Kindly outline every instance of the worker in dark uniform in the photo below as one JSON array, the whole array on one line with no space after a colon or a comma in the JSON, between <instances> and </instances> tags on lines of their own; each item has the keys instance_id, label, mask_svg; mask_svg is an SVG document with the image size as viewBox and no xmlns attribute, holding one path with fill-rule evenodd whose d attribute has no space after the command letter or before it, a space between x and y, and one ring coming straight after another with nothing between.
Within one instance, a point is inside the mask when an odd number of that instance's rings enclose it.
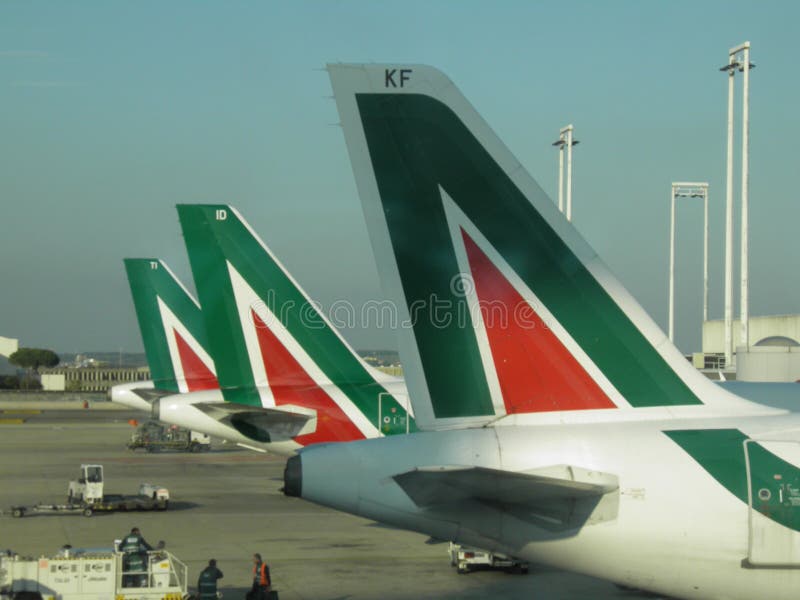
<instances>
[{"instance_id":1,"label":"worker in dark uniform","mask_svg":"<svg viewBox=\"0 0 800 600\"><path fill-rule=\"evenodd\" d=\"M267 600L271 584L269 570L268 566L264 563L260 554L257 553L253 555L253 582L251 590L247 595L247 600Z\"/></svg>"},{"instance_id":2,"label":"worker in dark uniform","mask_svg":"<svg viewBox=\"0 0 800 600\"><path fill-rule=\"evenodd\" d=\"M138 527L133 527L130 533L123 538L119 548L123 553L144 552L152 550L152 546L144 539Z\"/></svg>"},{"instance_id":3,"label":"worker in dark uniform","mask_svg":"<svg viewBox=\"0 0 800 600\"><path fill-rule=\"evenodd\" d=\"M223 574L221 570L217 568L215 559L210 559L207 567L200 573L198 580L198 600L217 600L217 580L223 578Z\"/></svg>"},{"instance_id":4,"label":"worker in dark uniform","mask_svg":"<svg viewBox=\"0 0 800 600\"><path fill-rule=\"evenodd\" d=\"M123 587L141 587L146 584L147 574L147 554L152 548L143 537L138 527L134 527L129 534L124 537L118 549L123 553L122 567L123 569Z\"/></svg>"}]
</instances>

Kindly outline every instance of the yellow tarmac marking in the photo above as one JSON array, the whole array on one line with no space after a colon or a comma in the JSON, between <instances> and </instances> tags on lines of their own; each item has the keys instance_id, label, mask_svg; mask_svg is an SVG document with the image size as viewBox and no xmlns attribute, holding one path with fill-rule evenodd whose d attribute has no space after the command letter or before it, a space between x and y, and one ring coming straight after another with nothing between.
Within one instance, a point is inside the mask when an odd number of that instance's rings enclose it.
<instances>
[{"instance_id":1,"label":"yellow tarmac marking","mask_svg":"<svg viewBox=\"0 0 800 600\"><path fill-rule=\"evenodd\" d=\"M0 418L0 425L21 424L25 423L25 419L19 418Z\"/></svg>"},{"instance_id":2,"label":"yellow tarmac marking","mask_svg":"<svg viewBox=\"0 0 800 600\"><path fill-rule=\"evenodd\" d=\"M273 457L269 455L257 454L227 454L223 452L217 453L212 453L185 454L169 453L145 454L127 457L110 457L105 459L105 463L138 464L152 464L161 455L165 460L168 456L170 462L186 464L218 464L251 463L279 462L286 459L282 457ZM85 462L90 462L88 458Z\"/></svg>"},{"instance_id":3,"label":"yellow tarmac marking","mask_svg":"<svg viewBox=\"0 0 800 600\"><path fill-rule=\"evenodd\" d=\"M1 414L10 415L24 414L29 415L38 415L43 412L39 409L9 409L0 411Z\"/></svg>"}]
</instances>

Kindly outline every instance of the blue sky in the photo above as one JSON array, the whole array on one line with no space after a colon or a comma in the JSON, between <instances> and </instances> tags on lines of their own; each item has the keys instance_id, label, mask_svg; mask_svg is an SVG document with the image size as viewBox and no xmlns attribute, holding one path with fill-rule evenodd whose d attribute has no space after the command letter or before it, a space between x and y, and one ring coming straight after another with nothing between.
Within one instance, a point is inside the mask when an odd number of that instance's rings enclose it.
<instances>
[{"instance_id":1,"label":"blue sky","mask_svg":"<svg viewBox=\"0 0 800 600\"><path fill-rule=\"evenodd\" d=\"M747 39L752 42L751 137L751 314L800 313L800 285L794 273L800 253L795 234L800 213L794 188L799 153L794 41L800 6L791 2L418 2L201 2L0 1L0 334L64 352L142 349L121 261L126 255L163 257L183 280L191 280L174 208L175 203L226 202L236 205L306 289L326 307L341 297L357 303L382 296L324 64L337 61L384 61L432 64L446 72L551 196L556 196L557 153L551 146L563 124L574 123L580 144L575 150L574 223L654 319L666 328L669 183L678 180L706 180L711 184L711 317L722 317L722 282L726 77L716 70L727 61L727 49ZM677 342L684 352L700 349L702 209L688 204L679 211ZM393 332L354 329L344 334L360 348L394 347Z\"/></svg>"}]
</instances>

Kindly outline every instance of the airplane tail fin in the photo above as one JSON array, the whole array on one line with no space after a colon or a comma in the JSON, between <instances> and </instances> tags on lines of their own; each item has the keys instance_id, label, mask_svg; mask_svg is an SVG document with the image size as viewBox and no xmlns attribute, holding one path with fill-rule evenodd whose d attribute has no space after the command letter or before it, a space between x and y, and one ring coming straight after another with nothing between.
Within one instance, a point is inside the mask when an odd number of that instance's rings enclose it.
<instances>
[{"instance_id":1,"label":"airplane tail fin","mask_svg":"<svg viewBox=\"0 0 800 600\"><path fill-rule=\"evenodd\" d=\"M385 293L399 304L401 321L411 324L399 331L401 359L417 421L422 429L486 424L503 416L558 413L558 420L608 414L627 408L681 410L694 406L713 405L724 411L754 411L758 408L716 387L695 370L608 270L594 252L446 76L431 67L416 65L328 65L334 94Z\"/></svg>"},{"instance_id":2,"label":"airplane tail fin","mask_svg":"<svg viewBox=\"0 0 800 600\"><path fill-rule=\"evenodd\" d=\"M200 306L163 261L152 258L129 258L124 261L152 379L156 389L177 393L214 389L218 387L213 361L209 354Z\"/></svg>"},{"instance_id":3,"label":"airplane tail fin","mask_svg":"<svg viewBox=\"0 0 800 600\"><path fill-rule=\"evenodd\" d=\"M216 361L221 388L226 400L244 404L269 407L290 404L325 412L327 420L338 422L338 430L329 432L333 439L372 437L377 434L378 413L405 414L404 402L390 392L397 380L370 367L356 354L234 207L226 205L178 205L178 213L207 327L211 349ZM402 426L398 418L384 433L396 433L393 429ZM321 419L317 430L324 435L325 420Z\"/></svg>"}]
</instances>

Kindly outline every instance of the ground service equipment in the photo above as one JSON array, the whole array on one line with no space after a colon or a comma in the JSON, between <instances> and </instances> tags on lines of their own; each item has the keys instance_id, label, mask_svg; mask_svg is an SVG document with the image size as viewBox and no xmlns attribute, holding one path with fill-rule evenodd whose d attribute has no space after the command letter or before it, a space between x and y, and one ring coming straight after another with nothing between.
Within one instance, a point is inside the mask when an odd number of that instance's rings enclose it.
<instances>
[{"instance_id":1,"label":"ground service equipment","mask_svg":"<svg viewBox=\"0 0 800 600\"><path fill-rule=\"evenodd\" d=\"M211 448L210 439L208 435L190 430L176 425L165 425L156 421L149 421L140 425L132 435L127 447L132 450L143 449L149 452L156 452L165 450L186 451L194 452L207 451Z\"/></svg>"},{"instance_id":2,"label":"ground service equipment","mask_svg":"<svg viewBox=\"0 0 800 600\"><path fill-rule=\"evenodd\" d=\"M64 549L54 556L30 557L21 557L11 552L0 553L0 600L183 600L187 598L188 571L186 565L166 550L149 552L140 563L142 567L128 567L129 562L125 554L109 549Z\"/></svg>"},{"instance_id":3,"label":"ground service equipment","mask_svg":"<svg viewBox=\"0 0 800 600\"><path fill-rule=\"evenodd\" d=\"M503 554L491 552L450 542L448 551L449 553L451 566L456 567L459 574L465 574L473 570L484 568L504 569L509 572L524 574L529 572L529 563Z\"/></svg>"},{"instance_id":4,"label":"ground service equipment","mask_svg":"<svg viewBox=\"0 0 800 600\"><path fill-rule=\"evenodd\" d=\"M9 511L13 517L22 517L28 514L82 514L88 518L96 512L130 511L137 510L166 510L169 502L169 491L162 486L146 483L141 484L138 495L105 494L104 488L103 465L81 464L79 479L69 482L67 500L66 504L52 504L40 503L32 505L14 505Z\"/></svg>"}]
</instances>

